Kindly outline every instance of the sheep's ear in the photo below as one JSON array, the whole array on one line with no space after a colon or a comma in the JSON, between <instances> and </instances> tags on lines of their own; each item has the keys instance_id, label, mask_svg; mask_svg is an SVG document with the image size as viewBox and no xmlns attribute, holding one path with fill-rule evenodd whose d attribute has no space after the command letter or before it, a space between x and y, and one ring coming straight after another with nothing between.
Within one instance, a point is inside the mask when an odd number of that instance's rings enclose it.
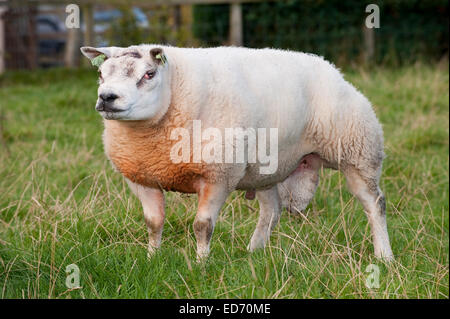
<instances>
[{"instance_id":1,"label":"sheep's ear","mask_svg":"<svg viewBox=\"0 0 450 319\"><path fill-rule=\"evenodd\" d=\"M83 55L87 57L87 58L91 60L102 54L103 54L107 57L110 57L111 55L109 48L97 48L86 46L85 47L81 47L80 49Z\"/></svg>"},{"instance_id":2,"label":"sheep's ear","mask_svg":"<svg viewBox=\"0 0 450 319\"><path fill-rule=\"evenodd\" d=\"M167 59L164 52L162 48L154 48L150 50L150 56L152 57L153 61L160 65L163 65L167 63Z\"/></svg>"},{"instance_id":3,"label":"sheep's ear","mask_svg":"<svg viewBox=\"0 0 450 319\"><path fill-rule=\"evenodd\" d=\"M124 48L116 47L102 47L98 48L87 46L83 47L80 48L80 49L84 56L91 60L102 54L107 58L111 57L118 54L119 51L123 49Z\"/></svg>"}]
</instances>

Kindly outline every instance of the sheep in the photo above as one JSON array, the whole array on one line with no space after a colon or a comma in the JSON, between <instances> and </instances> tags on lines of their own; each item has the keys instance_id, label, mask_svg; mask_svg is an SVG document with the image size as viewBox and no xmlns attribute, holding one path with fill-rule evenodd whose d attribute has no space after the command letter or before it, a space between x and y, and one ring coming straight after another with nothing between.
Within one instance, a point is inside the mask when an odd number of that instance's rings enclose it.
<instances>
[{"instance_id":1,"label":"sheep","mask_svg":"<svg viewBox=\"0 0 450 319\"><path fill-rule=\"evenodd\" d=\"M247 190L250 197L254 191L260 204L259 218L248 247L250 251L264 247L280 217L283 206L293 211L303 210L314 195L318 182L318 172L321 167L339 169L346 177L348 188L362 204L371 227L375 255L386 260L393 259L387 229L385 209L385 198L379 186L383 157L383 132L370 103L357 89L347 82L335 67L321 57L311 54L273 49L255 49L231 47L205 48L181 48L169 46L144 44L126 48L114 47L81 47L82 54L99 66L99 83L96 109L104 119L104 132L103 139L105 151L114 168L124 176L131 189L141 201L149 235L148 251L150 256L160 245L165 216L164 190L198 194L198 209L193 225L197 246L197 258L199 262L209 255L211 238L218 215L229 194L235 190ZM232 128L246 130L243 139L218 139ZM223 159L222 147L231 146L237 157L229 161ZM269 146L276 156L268 162L257 156ZM204 149L199 155L205 155L205 146L217 156L206 159L195 155L195 150ZM207 134L195 142L198 122ZM260 138L259 129L270 129L274 136ZM247 152L238 162L239 148L242 144ZM258 129L258 141L252 137Z\"/></svg>"}]
</instances>

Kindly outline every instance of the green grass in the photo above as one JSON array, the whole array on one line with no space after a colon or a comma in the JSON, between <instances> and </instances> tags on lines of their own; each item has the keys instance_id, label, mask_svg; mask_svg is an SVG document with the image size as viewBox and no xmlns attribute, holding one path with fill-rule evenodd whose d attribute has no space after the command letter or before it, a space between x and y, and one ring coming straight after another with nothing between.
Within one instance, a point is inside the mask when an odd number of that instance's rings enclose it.
<instances>
[{"instance_id":1,"label":"green grass","mask_svg":"<svg viewBox=\"0 0 450 319\"><path fill-rule=\"evenodd\" d=\"M196 206L196 197L173 193L167 194L167 217L161 250L150 260L146 257L147 233L139 202L130 192L121 176L114 172L103 153L101 117L94 110L96 95L96 74L94 70L57 70L7 73L0 77L0 113L3 117L0 146L0 297L11 298L250 298L449 298L449 89L448 65L418 65L397 69L349 70L345 76L371 100L384 128L387 157L384 164L381 186L387 197L388 226L396 261L387 265L374 258L369 229L362 207L348 192L342 174L332 171L323 172L320 186L304 217L295 217L283 213L280 225L276 228L266 249L250 254L246 248L256 224L258 203L244 199L242 192L234 192L223 209L212 239L211 256L205 264L195 264L195 240L192 227ZM67 265L73 263L80 267L81 289L69 289L65 286ZM365 286L367 266L372 263L380 266L380 287L371 289Z\"/></svg>"}]
</instances>

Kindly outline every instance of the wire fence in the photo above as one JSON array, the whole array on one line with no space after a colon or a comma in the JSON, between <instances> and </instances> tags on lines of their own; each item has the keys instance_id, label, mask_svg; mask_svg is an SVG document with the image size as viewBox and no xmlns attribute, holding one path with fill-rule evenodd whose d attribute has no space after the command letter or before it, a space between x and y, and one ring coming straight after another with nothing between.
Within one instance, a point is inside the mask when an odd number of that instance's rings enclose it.
<instances>
[{"instance_id":1,"label":"wire fence","mask_svg":"<svg viewBox=\"0 0 450 319\"><path fill-rule=\"evenodd\" d=\"M82 45L106 46L110 45L125 46L141 43L157 43L195 47L237 44L255 48L268 47L298 50L322 55L340 65L351 63L364 63L368 51L364 22L368 14L365 10L366 4L360 1L327 1L295 0L263 1L239 5L238 10L229 10L235 4L228 4L223 0L221 4L193 5L196 0L184 0L187 4L165 4L161 1L122 2L112 5L102 2L88 6L90 10L86 10L86 1L80 5L81 20L80 27L76 35L65 24L67 3L51 1L20 2L17 6L14 1L5 2L0 0L0 59L6 69L13 69L58 66L79 66L81 61L78 48ZM418 59L431 60L448 59L448 35L449 25L447 1L436 1L424 2L412 1L378 1L381 14L381 27L372 31L373 51L370 58L373 63L409 63ZM69 50L74 50L71 58Z\"/></svg>"}]
</instances>

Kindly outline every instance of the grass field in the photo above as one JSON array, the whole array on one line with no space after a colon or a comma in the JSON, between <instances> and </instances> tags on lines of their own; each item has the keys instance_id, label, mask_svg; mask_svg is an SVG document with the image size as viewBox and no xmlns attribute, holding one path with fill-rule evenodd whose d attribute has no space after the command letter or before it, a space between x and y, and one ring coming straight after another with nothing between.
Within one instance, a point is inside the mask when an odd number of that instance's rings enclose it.
<instances>
[{"instance_id":1,"label":"grass field","mask_svg":"<svg viewBox=\"0 0 450 319\"><path fill-rule=\"evenodd\" d=\"M147 233L139 202L130 192L121 176L114 172L103 153L101 117L94 110L96 95L96 74L94 70L59 70L7 73L0 78L0 113L3 119L0 146L0 297L5 298L331 298L449 298L449 81L448 64L427 66L419 64L397 69L347 70L346 77L370 99L384 127L387 157L384 163L381 185L387 197L388 226L396 261L387 265L374 258L367 221L361 206L348 192L342 174L324 170L318 192L303 217L291 216L284 212L267 248L251 254L245 251L257 221L258 202L245 200L242 192L234 192L223 209L213 236L210 259L204 264L195 264L195 240L192 227L196 206L196 196L169 193L166 205L167 217L161 250L150 260L146 257ZM75 263L80 269L81 289L66 288L66 267ZM365 269L371 263L380 267L380 288L367 288L365 284L369 274Z\"/></svg>"}]
</instances>

